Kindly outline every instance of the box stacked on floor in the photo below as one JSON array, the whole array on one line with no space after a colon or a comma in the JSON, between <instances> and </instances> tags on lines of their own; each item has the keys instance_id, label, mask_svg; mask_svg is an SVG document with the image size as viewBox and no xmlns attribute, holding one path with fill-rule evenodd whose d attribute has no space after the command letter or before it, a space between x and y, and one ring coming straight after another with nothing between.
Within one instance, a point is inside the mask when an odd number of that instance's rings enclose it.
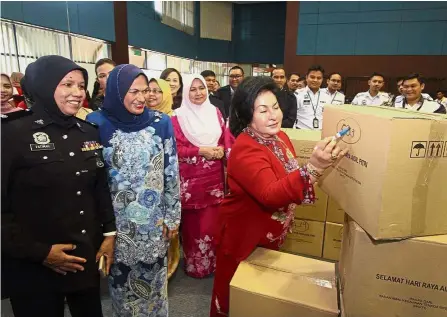
<instances>
[{"instance_id":1,"label":"box stacked on floor","mask_svg":"<svg viewBox=\"0 0 447 317\"><path fill-rule=\"evenodd\" d=\"M447 121L445 116L427 115L401 110L374 107L330 106L325 108L322 137L331 136L343 127L350 126L352 131L340 144L350 146L349 154L328 172L320 182L322 189L341 206L349 216L345 219L343 241L339 267L340 289L343 306L343 317L447 317Z\"/></svg>"}]
</instances>

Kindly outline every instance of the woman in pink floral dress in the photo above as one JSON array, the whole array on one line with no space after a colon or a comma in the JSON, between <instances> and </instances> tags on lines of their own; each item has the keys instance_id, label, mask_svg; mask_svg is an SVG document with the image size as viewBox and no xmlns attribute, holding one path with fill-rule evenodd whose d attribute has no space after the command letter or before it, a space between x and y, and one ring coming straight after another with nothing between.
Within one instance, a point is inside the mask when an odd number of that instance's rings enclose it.
<instances>
[{"instance_id":1,"label":"woman in pink floral dress","mask_svg":"<svg viewBox=\"0 0 447 317\"><path fill-rule=\"evenodd\" d=\"M213 273L215 269L215 250L213 241L217 218L217 209L224 197L224 180L223 171L225 123L220 111L210 103L206 83L202 76L194 75L189 78L184 78L183 99L181 107L176 109L172 121L176 137L180 167L182 215L181 224L181 231L186 275L197 278L201 278Z\"/></svg>"}]
</instances>

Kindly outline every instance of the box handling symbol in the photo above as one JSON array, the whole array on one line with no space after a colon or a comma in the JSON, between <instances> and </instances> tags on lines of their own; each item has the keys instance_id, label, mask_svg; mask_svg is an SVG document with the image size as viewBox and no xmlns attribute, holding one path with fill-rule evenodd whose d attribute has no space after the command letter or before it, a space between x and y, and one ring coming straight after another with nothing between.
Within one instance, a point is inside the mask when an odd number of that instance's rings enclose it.
<instances>
[{"instance_id":1,"label":"box handling symbol","mask_svg":"<svg viewBox=\"0 0 447 317\"><path fill-rule=\"evenodd\" d=\"M427 142L425 141L414 141L413 140L410 154L410 158L425 158L427 150Z\"/></svg>"}]
</instances>

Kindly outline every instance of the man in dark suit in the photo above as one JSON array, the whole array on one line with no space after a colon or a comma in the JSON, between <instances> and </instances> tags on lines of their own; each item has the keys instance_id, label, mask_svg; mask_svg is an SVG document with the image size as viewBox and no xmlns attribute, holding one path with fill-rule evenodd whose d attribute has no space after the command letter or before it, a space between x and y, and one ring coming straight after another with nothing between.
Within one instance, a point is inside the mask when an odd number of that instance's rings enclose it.
<instances>
[{"instance_id":1,"label":"man in dark suit","mask_svg":"<svg viewBox=\"0 0 447 317\"><path fill-rule=\"evenodd\" d=\"M209 99L211 103L212 104L219 109L224 119L228 118L228 114L226 114L226 112L223 101L219 100L215 95L216 91L215 90L216 76L214 72L210 70L206 70L201 73L201 74L204 78L206 82L209 94Z\"/></svg>"},{"instance_id":2,"label":"man in dark suit","mask_svg":"<svg viewBox=\"0 0 447 317\"><path fill-rule=\"evenodd\" d=\"M297 101L295 95L291 92L289 90L286 84L286 74L284 69L280 68L277 68L272 71L272 77L278 87L278 92L277 90L276 96L283 114L282 128L293 128L294 124L296 120L297 110Z\"/></svg>"},{"instance_id":3,"label":"man in dark suit","mask_svg":"<svg viewBox=\"0 0 447 317\"><path fill-rule=\"evenodd\" d=\"M231 100L234 93L238 86L244 78L244 71L241 67L237 66L233 66L229 72L229 85L223 87L218 90L216 94L219 99L223 101L226 115L224 116L227 118L229 117L230 111Z\"/></svg>"}]
</instances>

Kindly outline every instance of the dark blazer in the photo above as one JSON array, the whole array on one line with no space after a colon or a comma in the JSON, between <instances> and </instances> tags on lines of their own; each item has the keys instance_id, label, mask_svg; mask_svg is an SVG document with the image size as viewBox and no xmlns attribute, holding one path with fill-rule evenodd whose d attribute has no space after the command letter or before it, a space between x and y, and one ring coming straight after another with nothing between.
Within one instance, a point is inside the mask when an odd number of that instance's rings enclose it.
<instances>
[{"instance_id":1,"label":"dark blazer","mask_svg":"<svg viewBox=\"0 0 447 317\"><path fill-rule=\"evenodd\" d=\"M295 95L287 89L277 90L276 96L283 114L282 128L293 128L297 115L297 101Z\"/></svg>"},{"instance_id":2,"label":"dark blazer","mask_svg":"<svg viewBox=\"0 0 447 317\"><path fill-rule=\"evenodd\" d=\"M216 97L222 101L223 101L225 110L225 116L224 114L225 119L229 118L231 101L232 98L231 93L231 89L229 85L226 86L222 87L216 92Z\"/></svg>"},{"instance_id":3,"label":"dark blazer","mask_svg":"<svg viewBox=\"0 0 447 317\"><path fill-rule=\"evenodd\" d=\"M229 116L228 115L224 106L224 102L220 100L215 96L213 95L209 95L209 99L211 103L212 104L217 108L219 109L224 119L225 119Z\"/></svg>"},{"instance_id":4,"label":"dark blazer","mask_svg":"<svg viewBox=\"0 0 447 317\"><path fill-rule=\"evenodd\" d=\"M97 128L91 124L81 120L68 129L55 125L45 112L21 111L14 114L22 117L2 116L1 202L2 253L2 290L11 296L25 293L48 292L75 292L98 286L98 268L94 258L103 240L103 233L116 231L115 219L108 182L101 151L98 147L100 142ZM77 249L66 253L88 259L84 266L85 270L63 276L42 265L53 244L75 244Z\"/></svg>"}]
</instances>

